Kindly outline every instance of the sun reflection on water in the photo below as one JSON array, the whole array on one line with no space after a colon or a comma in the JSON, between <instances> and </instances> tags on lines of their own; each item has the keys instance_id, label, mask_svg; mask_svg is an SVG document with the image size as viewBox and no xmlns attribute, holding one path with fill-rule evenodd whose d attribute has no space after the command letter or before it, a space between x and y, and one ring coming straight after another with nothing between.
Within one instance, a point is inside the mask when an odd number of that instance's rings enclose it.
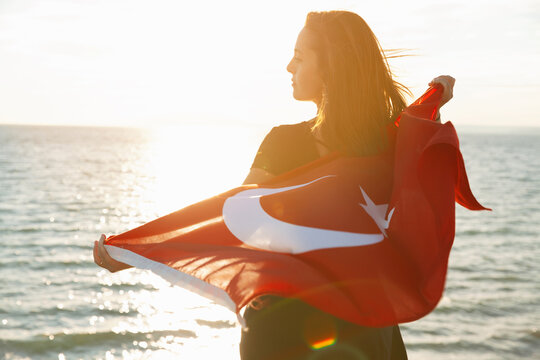
<instances>
[{"instance_id":1,"label":"sun reflection on water","mask_svg":"<svg viewBox=\"0 0 540 360\"><path fill-rule=\"evenodd\" d=\"M149 142L143 146L135 163L124 163L122 170L128 177L135 173L125 185L124 198L118 198L123 225L128 229L186 206L240 185L247 173L262 136L249 128L208 125L192 125L188 126L153 129L148 134ZM149 272L132 269L114 274L103 271L98 274L102 289L92 297L99 309L120 315L122 320L90 319L91 326L107 326L116 334L127 334L134 340L121 355L124 359L150 358L154 359L183 358L215 358L238 359L238 345L240 338L240 329L236 323L236 316L228 310L214 304L208 300L181 288L171 286L168 282Z\"/></svg>"}]
</instances>

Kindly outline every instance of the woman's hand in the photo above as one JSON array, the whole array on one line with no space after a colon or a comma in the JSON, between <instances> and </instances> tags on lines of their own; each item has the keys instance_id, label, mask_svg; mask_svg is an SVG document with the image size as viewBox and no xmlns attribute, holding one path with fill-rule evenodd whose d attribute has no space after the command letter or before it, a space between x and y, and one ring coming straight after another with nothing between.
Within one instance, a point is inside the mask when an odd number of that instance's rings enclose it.
<instances>
[{"instance_id":1,"label":"woman's hand","mask_svg":"<svg viewBox=\"0 0 540 360\"><path fill-rule=\"evenodd\" d=\"M131 266L121 262L114 260L107 252L104 246L104 242L107 237L103 234L102 234L99 241L95 241L94 244L93 253L94 261L97 265L106 269L113 273L122 270L126 269L131 267Z\"/></svg>"},{"instance_id":2,"label":"woman's hand","mask_svg":"<svg viewBox=\"0 0 540 360\"><path fill-rule=\"evenodd\" d=\"M429 86L433 86L435 84L442 84L444 91L441 99L440 108L450 100L452 99L453 95L453 88L455 83L455 79L453 77L446 75L442 75L433 79L429 84Z\"/></svg>"}]
</instances>

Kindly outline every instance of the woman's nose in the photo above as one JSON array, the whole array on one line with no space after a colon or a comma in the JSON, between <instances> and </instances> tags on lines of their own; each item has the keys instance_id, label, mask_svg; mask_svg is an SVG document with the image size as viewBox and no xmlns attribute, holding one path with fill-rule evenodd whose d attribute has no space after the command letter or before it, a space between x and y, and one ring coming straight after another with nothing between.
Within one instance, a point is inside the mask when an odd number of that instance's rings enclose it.
<instances>
[{"instance_id":1,"label":"woman's nose","mask_svg":"<svg viewBox=\"0 0 540 360\"><path fill-rule=\"evenodd\" d=\"M294 70L293 67L292 62L293 64L293 60L291 60L288 64L286 68L287 71L292 74Z\"/></svg>"}]
</instances>

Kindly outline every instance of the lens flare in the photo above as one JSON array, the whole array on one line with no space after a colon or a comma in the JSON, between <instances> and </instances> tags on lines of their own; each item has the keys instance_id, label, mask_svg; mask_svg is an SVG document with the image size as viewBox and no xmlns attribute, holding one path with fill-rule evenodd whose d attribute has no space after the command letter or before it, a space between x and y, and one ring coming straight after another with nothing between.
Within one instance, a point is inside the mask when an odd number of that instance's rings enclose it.
<instances>
[{"instance_id":1,"label":"lens flare","mask_svg":"<svg viewBox=\"0 0 540 360\"><path fill-rule=\"evenodd\" d=\"M331 338L324 339L310 344L310 347L314 350L318 350L332 345L335 344L336 340L337 340L336 337L329 337Z\"/></svg>"},{"instance_id":2,"label":"lens flare","mask_svg":"<svg viewBox=\"0 0 540 360\"><path fill-rule=\"evenodd\" d=\"M318 350L328 347L336 343L337 339L337 331L335 321L330 315L320 312L309 314L304 323L304 339L311 349Z\"/></svg>"}]
</instances>

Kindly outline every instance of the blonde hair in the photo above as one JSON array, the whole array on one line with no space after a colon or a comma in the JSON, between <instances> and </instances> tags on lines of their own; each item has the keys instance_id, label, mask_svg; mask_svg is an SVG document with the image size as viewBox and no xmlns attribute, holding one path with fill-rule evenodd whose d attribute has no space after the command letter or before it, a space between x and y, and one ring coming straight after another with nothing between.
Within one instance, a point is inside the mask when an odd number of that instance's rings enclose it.
<instances>
[{"instance_id":1,"label":"blonde hair","mask_svg":"<svg viewBox=\"0 0 540 360\"><path fill-rule=\"evenodd\" d=\"M386 57L376 37L363 19L355 13L344 11L330 11L326 12L311 12L307 15L305 27L314 32L316 41L313 49L317 55L319 68L325 86L315 124L311 130L318 128L327 146L332 150L338 150L351 155L367 155L376 154L384 150L388 145L387 128L406 106L405 95L411 93L406 87L393 79Z\"/></svg>"}]
</instances>

